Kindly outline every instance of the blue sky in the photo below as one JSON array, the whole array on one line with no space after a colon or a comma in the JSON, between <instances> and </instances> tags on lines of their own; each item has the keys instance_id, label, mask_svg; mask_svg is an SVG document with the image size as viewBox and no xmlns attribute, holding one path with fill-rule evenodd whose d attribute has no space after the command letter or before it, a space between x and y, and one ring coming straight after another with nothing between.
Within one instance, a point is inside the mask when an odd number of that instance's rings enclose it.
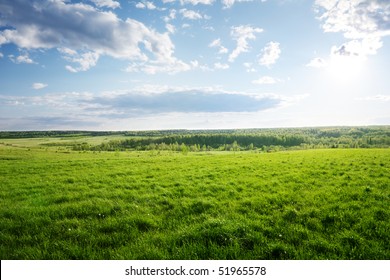
<instances>
[{"instance_id":1,"label":"blue sky","mask_svg":"<svg viewBox=\"0 0 390 280\"><path fill-rule=\"evenodd\" d=\"M390 84L388 78L390 55L390 2L386 0L165 0L158 1L115 0L0 0L0 130L121 130L249 128L348 125L390 125Z\"/></svg>"}]
</instances>

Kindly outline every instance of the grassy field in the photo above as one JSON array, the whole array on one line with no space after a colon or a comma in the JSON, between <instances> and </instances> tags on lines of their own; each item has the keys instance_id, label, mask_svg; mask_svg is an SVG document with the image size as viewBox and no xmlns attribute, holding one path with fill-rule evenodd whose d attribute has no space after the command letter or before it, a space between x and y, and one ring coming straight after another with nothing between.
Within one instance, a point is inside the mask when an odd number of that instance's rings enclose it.
<instances>
[{"instance_id":1,"label":"grassy field","mask_svg":"<svg viewBox=\"0 0 390 280\"><path fill-rule=\"evenodd\" d=\"M272 153L236 152L190 153L186 154L171 152L74 152L56 144L58 139L22 139L0 141L0 259L390 259L390 149L338 149L295 151ZM54 145L38 146L45 141Z\"/></svg>"}]
</instances>

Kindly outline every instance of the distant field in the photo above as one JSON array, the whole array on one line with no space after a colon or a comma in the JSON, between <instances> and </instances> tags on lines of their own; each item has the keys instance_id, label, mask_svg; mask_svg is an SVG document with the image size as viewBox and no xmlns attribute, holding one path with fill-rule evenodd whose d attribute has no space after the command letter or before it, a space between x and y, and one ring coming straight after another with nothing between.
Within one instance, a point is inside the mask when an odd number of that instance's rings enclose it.
<instances>
[{"instance_id":1,"label":"distant field","mask_svg":"<svg viewBox=\"0 0 390 280\"><path fill-rule=\"evenodd\" d=\"M245 152L206 152L186 153L162 151L74 152L59 144L76 139L39 138L33 139L0 139L0 259L390 259L390 149L336 149L289 151L273 153ZM97 144L105 140L104 136L87 140ZM39 145L45 142L53 145Z\"/></svg>"}]
</instances>

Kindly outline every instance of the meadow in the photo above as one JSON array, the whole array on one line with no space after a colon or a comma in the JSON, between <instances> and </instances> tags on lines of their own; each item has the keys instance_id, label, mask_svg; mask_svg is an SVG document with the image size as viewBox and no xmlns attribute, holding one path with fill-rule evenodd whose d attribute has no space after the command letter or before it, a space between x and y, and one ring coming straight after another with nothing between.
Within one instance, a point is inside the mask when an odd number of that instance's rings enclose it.
<instances>
[{"instance_id":1,"label":"meadow","mask_svg":"<svg viewBox=\"0 0 390 280\"><path fill-rule=\"evenodd\" d=\"M386 259L390 258L390 149L324 149L285 151L270 153L254 151L226 152L209 151L184 153L169 151L120 151L114 152L72 151L59 143L74 140L45 138L33 139L6 139L0 141L0 259L7 259ZM93 138L80 140L102 142L104 136L99 140Z\"/></svg>"}]
</instances>

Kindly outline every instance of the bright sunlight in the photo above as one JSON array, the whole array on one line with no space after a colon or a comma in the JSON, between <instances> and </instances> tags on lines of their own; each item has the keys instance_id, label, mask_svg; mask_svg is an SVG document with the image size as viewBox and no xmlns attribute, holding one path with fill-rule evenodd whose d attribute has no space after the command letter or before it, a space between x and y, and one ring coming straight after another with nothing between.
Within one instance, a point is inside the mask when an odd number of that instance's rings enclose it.
<instances>
[{"instance_id":1,"label":"bright sunlight","mask_svg":"<svg viewBox=\"0 0 390 280\"><path fill-rule=\"evenodd\" d=\"M357 80L361 75L365 67L366 58L362 56L353 56L335 55L331 57L328 66L328 70L331 76L338 81L343 82L352 82Z\"/></svg>"}]
</instances>

